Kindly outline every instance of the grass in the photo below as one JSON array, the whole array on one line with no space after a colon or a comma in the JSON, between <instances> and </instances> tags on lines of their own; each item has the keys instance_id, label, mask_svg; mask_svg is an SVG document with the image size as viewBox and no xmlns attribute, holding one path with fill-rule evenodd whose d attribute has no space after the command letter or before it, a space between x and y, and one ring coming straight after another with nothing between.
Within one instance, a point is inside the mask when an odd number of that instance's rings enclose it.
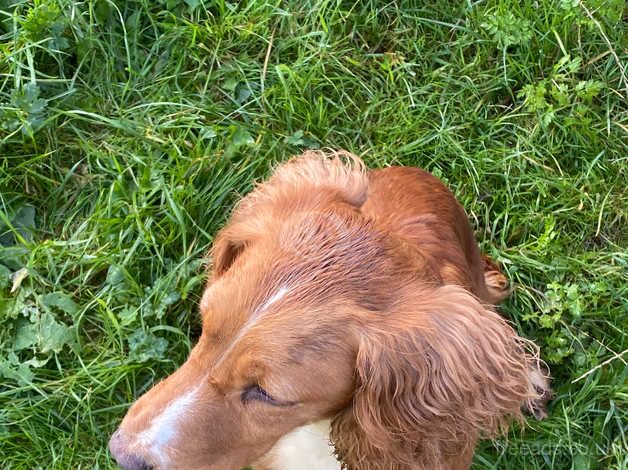
<instances>
[{"instance_id":1,"label":"grass","mask_svg":"<svg viewBox=\"0 0 628 470\"><path fill-rule=\"evenodd\" d=\"M363 156L370 167L404 164L425 167L449 184L466 207L483 249L502 263L517 289L503 310L522 334L538 342L554 376L555 397L547 420L511 430L507 438L480 444L474 463L476 469L619 469L628 466L627 438L628 380L626 332L628 328L627 58L624 2L616 0L460 1L318 1L84 0L4 0L0 4L0 460L2 468L114 468L105 443L130 402L183 361L200 330L196 306L203 284L205 255L234 202L278 162L311 147L345 148Z\"/></svg>"}]
</instances>

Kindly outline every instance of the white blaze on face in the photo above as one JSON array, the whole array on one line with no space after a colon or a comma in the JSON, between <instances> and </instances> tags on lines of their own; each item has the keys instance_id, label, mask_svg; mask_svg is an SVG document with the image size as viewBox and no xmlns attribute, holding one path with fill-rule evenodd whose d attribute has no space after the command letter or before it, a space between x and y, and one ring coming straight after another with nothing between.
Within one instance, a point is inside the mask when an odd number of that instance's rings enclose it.
<instances>
[{"instance_id":1,"label":"white blaze on face","mask_svg":"<svg viewBox=\"0 0 628 470\"><path fill-rule=\"evenodd\" d=\"M163 408L160 414L152 418L147 429L141 432L138 436L136 444L149 452L152 458L162 466L168 467L168 458L167 451L168 447L173 445L180 431L181 424L192 411L192 407L196 403L201 387L201 382L190 390L175 398ZM253 310L247 322L240 331L225 353L221 356L222 360L238 341L263 315L271 306L282 299L291 291L287 287L281 287L274 294ZM206 292L201 302L201 309L206 308L211 292Z\"/></svg>"},{"instance_id":2,"label":"white blaze on face","mask_svg":"<svg viewBox=\"0 0 628 470\"><path fill-rule=\"evenodd\" d=\"M167 456L166 449L176 438L179 433L181 424L191 412L192 407L197 400L201 385L200 383L192 389L180 396L174 399L168 404L164 408L159 415L153 417L147 429L141 432L138 436L137 444L147 449L153 457L162 465L167 465Z\"/></svg>"},{"instance_id":3,"label":"white blaze on face","mask_svg":"<svg viewBox=\"0 0 628 470\"><path fill-rule=\"evenodd\" d=\"M249 320L249 324L256 321L258 317L272 305L277 302L281 300L291 290L284 286L280 288L268 299L252 313Z\"/></svg>"},{"instance_id":4,"label":"white blaze on face","mask_svg":"<svg viewBox=\"0 0 628 470\"><path fill-rule=\"evenodd\" d=\"M218 368L233 349L238 342L252 327L256 325L263 315L271 306L284 298L291 290L290 288L284 286L279 288L276 292L260 305L252 311L247 321L239 331L228 347L220 356L213 367Z\"/></svg>"}]
</instances>

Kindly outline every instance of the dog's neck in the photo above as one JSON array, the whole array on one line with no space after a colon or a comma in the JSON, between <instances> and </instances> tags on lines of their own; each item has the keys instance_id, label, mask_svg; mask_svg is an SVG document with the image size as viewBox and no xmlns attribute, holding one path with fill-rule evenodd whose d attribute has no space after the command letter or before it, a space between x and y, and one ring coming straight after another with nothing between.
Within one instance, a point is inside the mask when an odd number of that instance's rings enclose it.
<instances>
[{"instance_id":1,"label":"dog's neck","mask_svg":"<svg viewBox=\"0 0 628 470\"><path fill-rule=\"evenodd\" d=\"M333 454L333 447L329 440L330 421L326 420L300 427L280 439L275 445L260 461L259 465L254 466L255 469L266 470L340 470L341 466Z\"/></svg>"}]
</instances>

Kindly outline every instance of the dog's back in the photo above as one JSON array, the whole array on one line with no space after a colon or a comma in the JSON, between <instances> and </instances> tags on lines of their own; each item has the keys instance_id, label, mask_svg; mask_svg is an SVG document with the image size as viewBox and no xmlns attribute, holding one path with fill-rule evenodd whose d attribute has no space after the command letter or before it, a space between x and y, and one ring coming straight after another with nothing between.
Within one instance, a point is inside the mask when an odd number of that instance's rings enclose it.
<instances>
[{"instance_id":1,"label":"dog's back","mask_svg":"<svg viewBox=\"0 0 628 470\"><path fill-rule=\"evenodd\" d=\"M405 167L393 167L370 172L368 198L362 208L362 212L376 220L378 226L385 227L387 231L407 240L408 244L416 248L417 261L422 263L421 270L439 284L459 284L486 301L490 301L484 282L484 273L482 259L464 211L451 192L435 177L420 169Z\"/></svg>"}]
</instances>

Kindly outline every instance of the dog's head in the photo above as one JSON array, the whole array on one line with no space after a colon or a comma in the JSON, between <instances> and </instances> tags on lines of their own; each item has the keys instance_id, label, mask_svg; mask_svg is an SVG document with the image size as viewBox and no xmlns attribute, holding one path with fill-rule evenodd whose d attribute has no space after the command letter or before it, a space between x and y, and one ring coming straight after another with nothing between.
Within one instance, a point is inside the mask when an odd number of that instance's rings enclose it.
<instances>
[{"instance_id":1,"label":"dog's head","mask_svg":"<svg viewBox=\"0 0 628 470\"><path fill-rule=\"evenodd\" d=\"M460 451L482 431L491 433L498 429L505 415L516 414L530 393L525 354L515 333L498 315L461 288L426 286L412 267L412 253L362 215L359 209L367 195L368 181L359 159L339 154L330 159L314 153L280 166L272 178L241 201L227 226L216 238L213 250L213 274L200 302L203 330L200 339L181 368L141 397L130 409L109 445L119 464L126 469L170 468L238 470L266 454L283 435L304 424L331 417L335 450L349 468L383 468L382 462L405 464L420 454L431 460Z\"/></svg>"}]
</instances>

